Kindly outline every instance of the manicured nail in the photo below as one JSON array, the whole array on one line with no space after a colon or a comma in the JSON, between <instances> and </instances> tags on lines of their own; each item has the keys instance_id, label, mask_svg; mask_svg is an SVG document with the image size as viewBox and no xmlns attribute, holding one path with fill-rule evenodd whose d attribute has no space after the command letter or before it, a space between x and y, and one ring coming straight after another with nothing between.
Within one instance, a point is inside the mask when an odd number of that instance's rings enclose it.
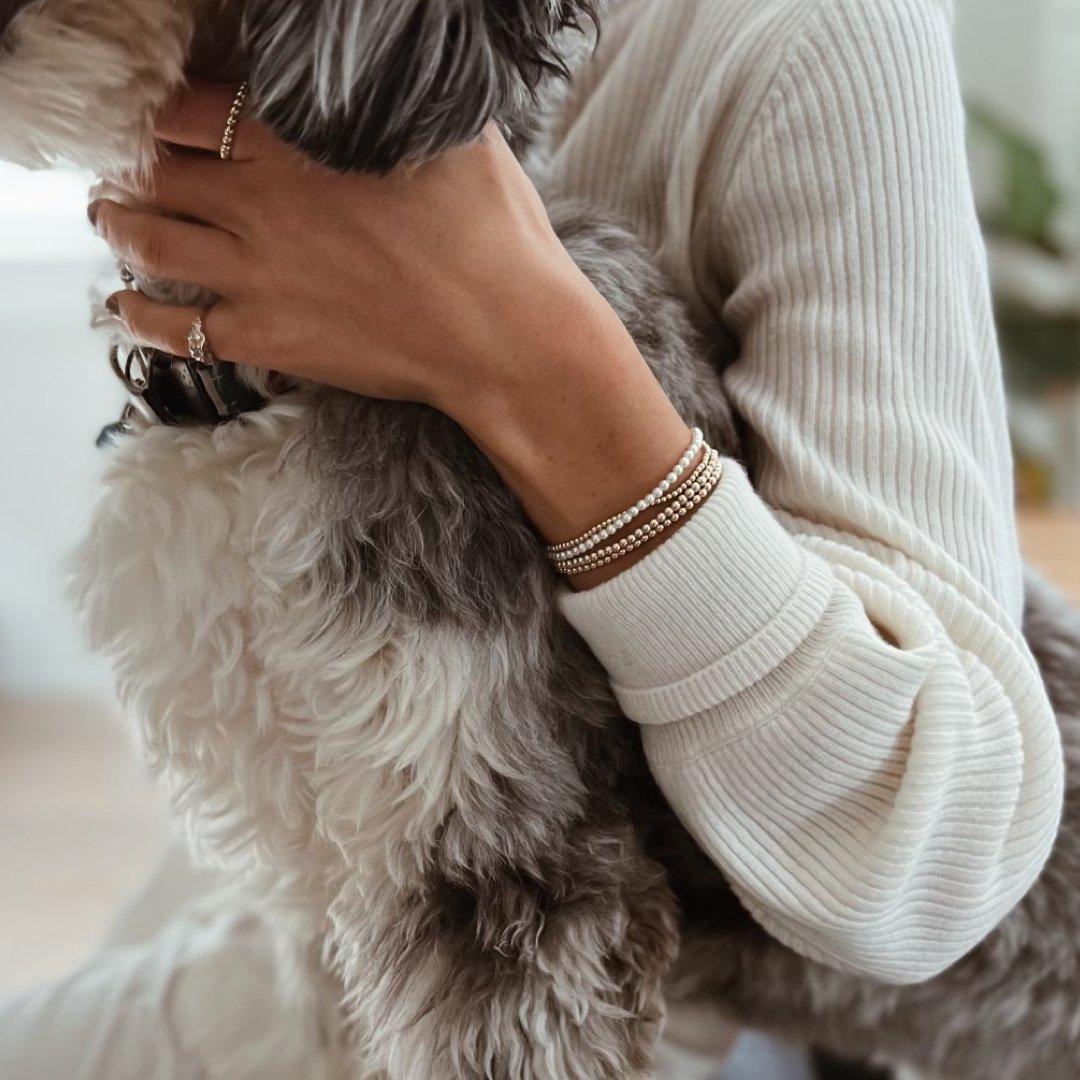
<instances>
[{"instance_id":1,"label":"manicured nail","mask_svg":"<svg viewBox=\"0 0 1080 1080\"><path fill-rule=\"evenodd\" d=\"M108 297L105 303L106 310L115 316L120 317L120 307L118 298L114 295Z\"/></svg>"},{"instance_id":2,"label":"manicured nail","mask_svg":"<svg viewBox=\"0 0 1080 1080\"><path fill-rule=\"evenodd\" d=\"M91 224L95 229L96 227L98 214L99 214L101 204L101 200L95 200L89 204L87 211L88 217Z\"/></svg>"}]
</instances>

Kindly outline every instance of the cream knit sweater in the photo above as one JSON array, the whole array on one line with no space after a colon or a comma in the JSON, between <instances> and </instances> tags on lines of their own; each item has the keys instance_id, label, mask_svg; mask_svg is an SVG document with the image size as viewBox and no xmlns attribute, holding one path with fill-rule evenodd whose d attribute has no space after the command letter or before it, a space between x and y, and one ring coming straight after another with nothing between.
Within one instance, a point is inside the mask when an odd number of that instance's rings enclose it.
<instances>
[{"instance_id":1,"label":"cream knit sweater","mask_svg":"<svg viewBox=\"0 0 1080 1080\"><path fill-rule=\"evenodd\" d=\"M1000 366L989 305L986 268L965 161L962 109L951 51L949 6L938 0L625 0L608 15L599 51L580 71L558 123L555 174L561 189L617 210L650 242L707 333L733 333L739 347L725 385L746 426L746 471L729 461L722 484L682 529L639 563L596 589L561 595L562 610L606 665L625 713L640 723L652 769L673 807L767 929L799 951L833 965L902 983L931 977L977 943L1026 891L1047 857L1060 813L1063 765L1053 715L1021 634L1022 587Z\"/></svg>"}]
</instances>

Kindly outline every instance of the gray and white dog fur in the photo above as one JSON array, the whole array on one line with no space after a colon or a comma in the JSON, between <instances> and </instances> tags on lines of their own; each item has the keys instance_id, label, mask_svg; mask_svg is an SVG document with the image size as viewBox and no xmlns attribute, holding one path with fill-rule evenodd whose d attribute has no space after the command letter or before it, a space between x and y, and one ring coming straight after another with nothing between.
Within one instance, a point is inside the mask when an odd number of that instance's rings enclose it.
<instances>
[{"instance_id":1,"label":"gray and white dog fur","mask_svg":"<svg viewBox=\"0 0 1080 1080\"><path fill-rule=\"evenodd\" d=\"M146 424L112 448L104 495L76 559L73 591L96 647L112 659L121 695L197 851L234 871L278 915L282 935L310 954L312 987L328 975L358 1077L519 1080L625 1080L648 1077L666 997L713 1001L722 1012L851 1054L880 1053L959 1077L1073 1076L1080 1055L1077 869L1080 865L1080 808L1073 794L1052 864L1030 896L985 943L943 976L917 987L884 987L800 959L756 928L651 785L633 726L620 716L601 668L555 610L554 580L533 530L486 460L451 420L431 409L298 385L241 420L215 428ZM155 158L149 118L191 71L251 81L253 109L284 138L333 168L385 171L476 137L493 116L512 131L544 192L543 136L534 137L537 94L564 66L598 12L576 0L0 0L0 155L35 166L65 158L107 174L146 168ZM622 318L683 417L726 454L739 450L717 369L646 250L603 211L547 199L561 241ZM1080 751L1077 617L1032 579L1025 630L1046 676L1071 756ZM198 298L168 283L143 281L144 289L179 303ZM249 371L248 380L269 394L265 373Z\"/></svg>"},{"instance_id":2,"label":"gray and white dog fur","mask_svg":"<svg viewBox=\"0 0 1080 1080\"><path fill-rule=\"evenodd\" d=\"M122 697L200 852L253 877L251 885L293 912L306 912L342 989L342 1005L365 1067L395 1077L645 1077L663 1012L663 981L677 950L676 905L661 868L644 855L619 783L636 748L595 659L555 615L551 574L536 536L489 464L451 420L428 407L366 399L307 385L277 397L259 412L220 428L147 425L112 449L105 494L77 560L75 593L95 646L112 659ZM147 119L181 80L186 57L197 60L210 16L242 16L253 102L262 117L318 159L337 167L386 169L476 137L492 115L523 133L527 101L547 72L563 63L556 38L587 10L545 4L245 4L242 10L138 0L137 6L46 0L14 17L0 76L25 90L42 67L78 73L68 111L30 99L5 112L4 152L33 160L60 155L109 170L142 168L153 159ZM678 406L722 448L733 448L720 381L650 261L623 229L570 207L549 207L565 245L626 320ZM164 299L193 299L176 285L142 283ZM108 87L88 90L106 52ZM101 37L117 48L90 50L84 39Z\"/></svg>"}]
</instances>

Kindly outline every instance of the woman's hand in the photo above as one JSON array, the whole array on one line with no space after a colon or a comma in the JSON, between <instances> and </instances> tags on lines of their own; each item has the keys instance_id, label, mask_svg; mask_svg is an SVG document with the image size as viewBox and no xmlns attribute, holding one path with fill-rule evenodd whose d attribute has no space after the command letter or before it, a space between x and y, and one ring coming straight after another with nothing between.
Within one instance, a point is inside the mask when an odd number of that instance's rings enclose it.
<instances>
[{"instance_id":1,"label":"woman's hand","mask_svg":"<svg viewBox=\"0 0 1080 1080\"><path fill-rule=\"evenodd\" d=\"M217 151L233 90L206 85L186 91L158 120L157 134L169 146L156 170L132 193L148 208L137 210L105 198L90 205L91 220L119 258L146 275L205 286L222 299L204 318L208 341L217 356L372 396L425 402L455 418L488 454L544 534L559 540L618 510L655 484L685 447L688 433L614 313L569 258L550 226L543 204L497 129L490 127L481 140L421 166L398 169L386 177L337 173L311 163L248 116L240 120L232 161L220 161ZM181 356L197 310L163 305L135 291L120 291L109 300L134 339Z\"/></svg>"},{"instance_id":2,"label":"woman's hand","mask_svg":"<svg viewBox=\"0 0 1080 1080\"><path fill-rule=\"evenodd\" d=\"M102 200L92 208L96 226L115 252L137 270L154 276L209 286L223 299L206 320L208 335L219 356L374 396L418 400L453 413L515 356L537 358L560 347L552 338L550 312L571 306L570 323L593 316L597 298L582 282L551 229L543 205L496 128L490 127L481 140L420 168L399 170L386 177L338 173L313 165L249 117L240 122L232 161L221 162L215 152L233 91L223 87L207 87L186 94L158 121L157 134L171 147L138 195L157 210L191 219L184 222ZM136 336L181 356L194 312L162 306L134 293L119 295L122 315Z\"/></svg>"}]
</instances>

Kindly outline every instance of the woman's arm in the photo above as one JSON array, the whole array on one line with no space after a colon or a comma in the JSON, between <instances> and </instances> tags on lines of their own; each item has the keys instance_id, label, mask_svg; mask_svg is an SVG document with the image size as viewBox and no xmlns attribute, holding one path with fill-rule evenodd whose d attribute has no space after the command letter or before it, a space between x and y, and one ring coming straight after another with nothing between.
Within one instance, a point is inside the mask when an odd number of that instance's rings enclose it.
<instances>
[{"instance_id":1,"label":"woman's arm","mask_svg":"<svg viewBox=\"0 0 1080 1080\"><path fill-rule=\"evenodd\" d=\"M651 766L671 803L765 927L798 950L831 964L901 982L931 977L977 943L1029 887L1049 851L1061 806L1062 769L1056 727L1037 670L1018 631L1022 597L1004 404L982 248L966 168L962 114L944 6L929 0L802 2L773 33L783 44L770 68L752 70L757 96L721 111L696 83L692 129L673 140L699 148L690 254L705 303L736 333L740 348L725 383L748 431L747 451L754 487L736 467L680 534L606 585L563 600L564 610L608 667L625 711L642 723ZM709 48L710 4L680 3L702 14L677 70L701 70L689 61ZM619 94L617 65L602 92ZM700 129L703 109L717 127Z\"/></svg>"}]
</instances>

